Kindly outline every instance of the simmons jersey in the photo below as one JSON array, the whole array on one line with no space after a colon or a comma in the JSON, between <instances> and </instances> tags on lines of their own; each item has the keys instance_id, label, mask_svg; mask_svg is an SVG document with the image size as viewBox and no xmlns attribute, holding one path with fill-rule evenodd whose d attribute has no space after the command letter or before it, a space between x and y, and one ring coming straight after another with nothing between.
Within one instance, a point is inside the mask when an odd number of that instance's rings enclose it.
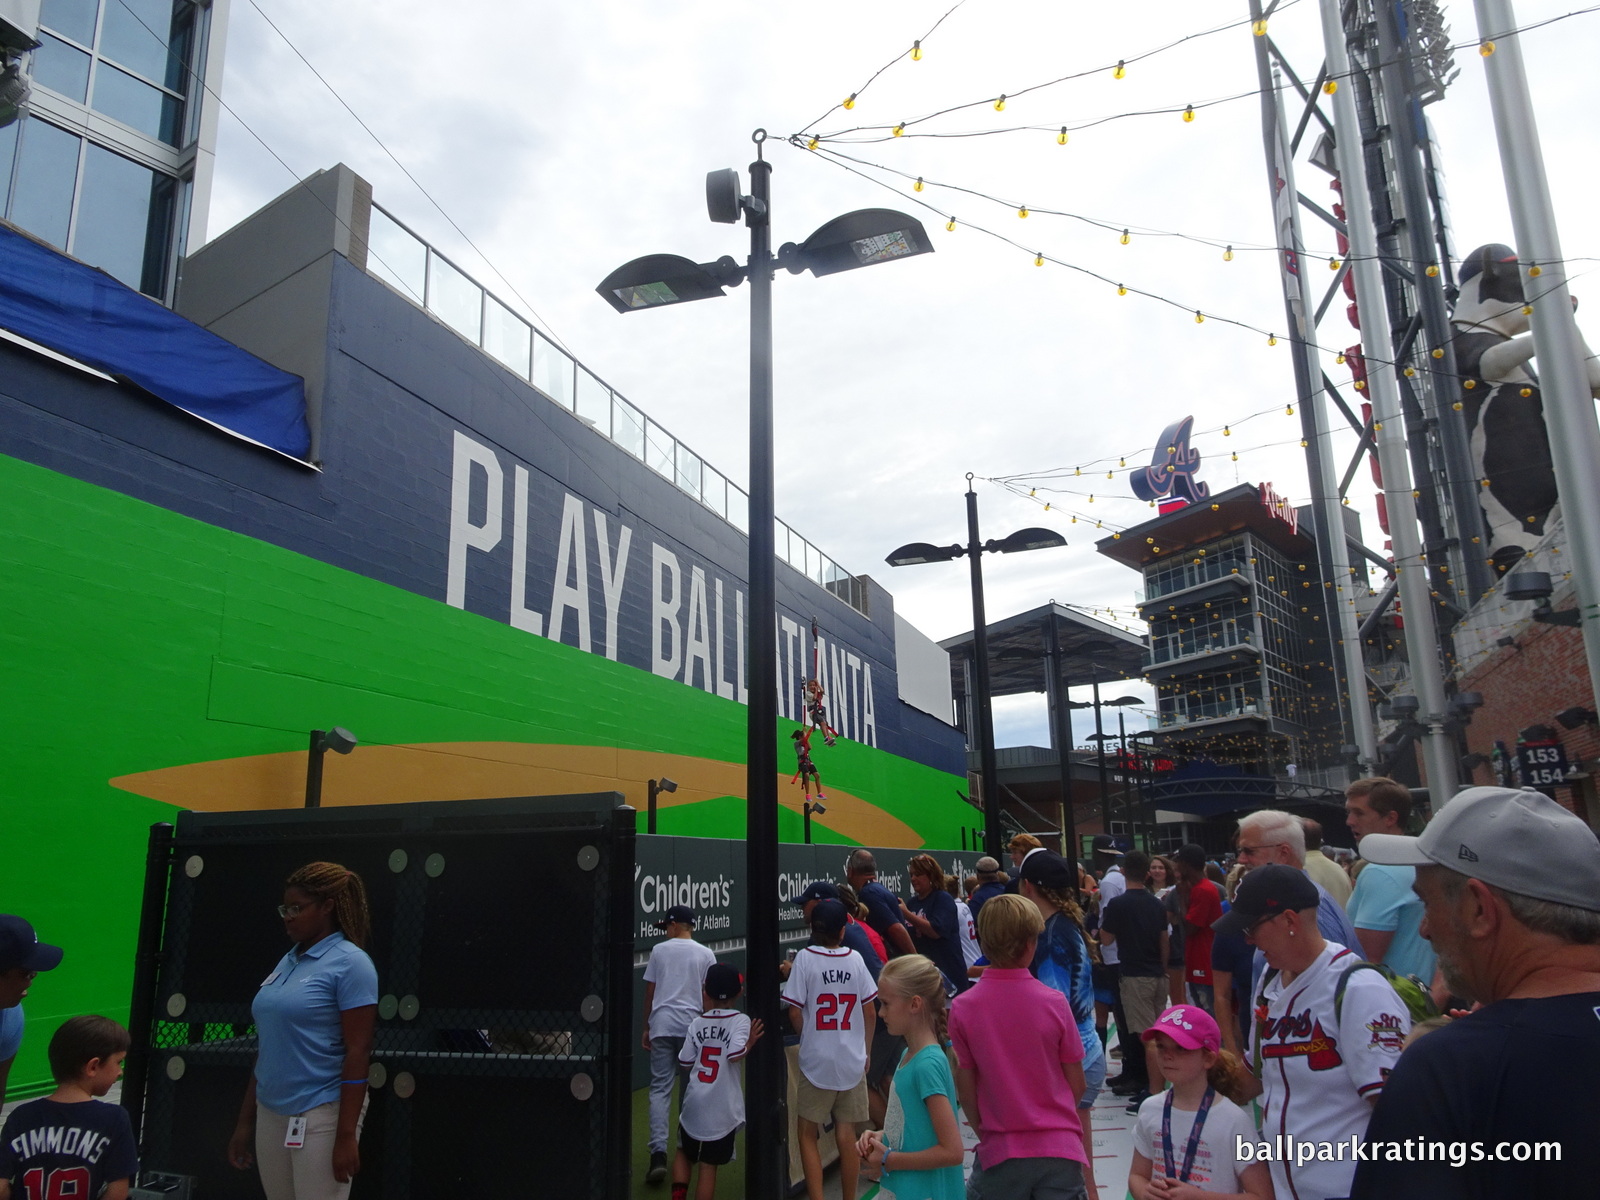
<instances>
[{"instance_id":1,"label":"simmons jersey","mask_svg":"<svg viewBox=\"0 0 1600 1200\"><path fill-rule=\"evenodd\" d=\"M1350 975L1341 1003L1335 1003L1337 987L1346 970L1359 961L1359 955L1331 941L1311 966L1286 985L1277 973L1266 979L1258 994L1251 1053L1265 1088L1261 1137L1272 1144L1281 1135L1299 1142L1338 1142L1364 1136L1372 1110L1369 1098L1376 1097L1399 1058L1410 1024L1408 1008L1378 971L1362 969ZM1348 1196L1356 1162L1348 1154L1343 1161L1269 1162L1276 1192L1287 1200Z\"/></svg>"},{"instance_id":2,"label":"simmons jersey","mask_svg":"<svg viewBox=\"0 0 1600 1200\"><path fill-rule=\"evenodd\" d=\"M690 1137L702 1142L716 1141L735 1131L745 1120L741 1065L748 1046L751 1022L748 1016L730 1009L712 1009L690 1022L679 1057L679 1063L690 1071L680 1113L680 1126Z\"/></svg>"},{"instance_id":3,"label":"simmons jersey","mask_svg":"<svg viewBox=\"0 0 1600 1200\"><path fill-rule=\"evenodd\" d=\"M109 1183L132 1177L138 1168L136 1147L127 1111L120 1106L94 1100L65 1103L46 1098L19 1105L8 1118L0 1135L0 1178L10 1180L14 1200L56 1200L65 1196L94 1200Z\"/></svg>"},{"instance_id":4,"label":"simmons jersey","mask_svg":"<svg viewBox=\"0 0 1600 1200\"><path fill-rule=\"evenodd\" d=\"M865 1006L876 998L877 989L860 955L851 949L807 946L796 955L781 1000L804 1013L798 1061L803 1075L818 1089L841 1091L851 1089L864 1078L867 1061Z\"/></svg>"}]
</instances>

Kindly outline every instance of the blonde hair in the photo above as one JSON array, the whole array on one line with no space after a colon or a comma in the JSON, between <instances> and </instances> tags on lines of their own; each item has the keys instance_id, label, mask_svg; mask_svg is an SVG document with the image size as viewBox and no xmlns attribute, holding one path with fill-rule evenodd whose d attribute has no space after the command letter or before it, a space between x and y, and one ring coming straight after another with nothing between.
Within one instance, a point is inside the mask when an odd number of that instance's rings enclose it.
<instances>
[{"instance_id":1,"label":"blonde hair","mask_svg":"<svg viewBox=\"0 0 1600 1200\"><path fill-rule=\"evenodd\" d=\"M908 999L919 996L924 1000L938 1046L943 1047L948 1040L948 1022L944 978L936 965L925 956L914 954L896 958L885 964L878 981L880 992L886 985Z\"/></svg>"},{"instance_id":2,"label":"blonde hair","mask_svg":"<svg viewBox=\"0 0 1600 1200\"><path fill-rule=\"evenodd\" d=\"M1102 962L1098 938L1091 937L1087 931L1083 911L1071 893L1047 887L1026 879L1025 882L1056 908L1058 912L1072 921L1083 938L1092 962L1097 964Z\"/></svg>"},{"instance_id":3,"label":"blonde hair","mask_svg":"<svg viewBox=\"0 0 1600 1200\"><path fill-rule=\"evenodd\" d=\"M839 899L845 905L847 913L860 921L865 921L869 913L868 907L861 903L854 889L846 883L840 883L835 885L839 893Z\"/></svg>"},{"instance_id":4,"label":"blonde hair","mask_svg":"<svg viewBox=\"0 0 1600 1200\"><path fill-rule=\"evenodd\" d=\"M328 899L334 902L333 916L335 927L351 942L365 950L370 935L371 919L364 883L359 875L339 864L327 862L314 862L294 871L286 881L285 888L295 888L321 900Z\"/></svg>"},{"instance_id":5,"label":"blonde hair","mask_svg":"<svg viewBox=\"0 0 1600 1200\"><path fill-rule=\"evenodd\" d=\"M980 908L976 923L980 945L993 966L1005 968L1018 966L1026 955L1028 940L1037 938L1044 930L1044 921L1036 905L1022 896L1014 894L1001 894L990 899Z\"/></svg>"},{"instance_id":6,"label":"blonde hair","mask_svg":"<svg viewBox=\"0 0 1600 1200\"><path fill-rule=\"evenodd\" d=\"M1038 848L1043 848L1043 843L1034 834L1020 833L1011 838L1005 847L1008 852L1013 852Z\"/></svg>"}]
</instances>

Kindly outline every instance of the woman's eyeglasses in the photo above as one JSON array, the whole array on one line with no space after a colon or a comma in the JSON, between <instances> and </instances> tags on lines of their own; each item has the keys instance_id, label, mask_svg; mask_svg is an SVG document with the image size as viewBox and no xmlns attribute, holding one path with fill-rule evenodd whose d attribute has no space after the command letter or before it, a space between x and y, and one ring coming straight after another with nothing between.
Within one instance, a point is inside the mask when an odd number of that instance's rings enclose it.
<instances>
[{"instance_id":1,"label":"woman's eyeglasses","mask_svg":"<svg viewBox=\"0 0 1600 1200\"><path fill-rule=\"evenodd\" d=\"M297 916L307 906L299 904L295 904L285 905L281 904L277 906L277 912L280 917L284 919L288 919Z\"/></svg>"}]
</instances>

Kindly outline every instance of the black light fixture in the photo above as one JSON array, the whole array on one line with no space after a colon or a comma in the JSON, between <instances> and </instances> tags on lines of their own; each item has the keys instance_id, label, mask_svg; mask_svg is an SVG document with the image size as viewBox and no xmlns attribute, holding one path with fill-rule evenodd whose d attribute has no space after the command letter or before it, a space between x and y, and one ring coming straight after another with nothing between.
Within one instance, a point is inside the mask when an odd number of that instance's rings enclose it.
<instances>
[{"instance_id":1,"label":"black light fixture","mask_svg":"<svg viewBox=\"0 0 1600 1200\"><path fill-rule=\"evenodd\" d=\"M648 779L647 818L647 832L654 835L657 831L657 804L659 793L674 793L678 787L676 782L663 776L660 780Z\"/></svg>"},{"instance_id":2,"label":"black light fixture","mask_svg":"<svg viewBox=\"0 0 1600 1200\"><path fill-rule=\"evenodd\" d=\"M896 567L954 560L960 557L969 557L974 633L975 730L969 730L969 737L977 735L983 791L985 853L999 860L1002 854L998 773L994 747L989 654L981 561L985 552L1009 553L1066 546L1066 539L1053 531L1036 527L1019 530L1000 540L980 541L976 492L971 488L975 475L968 473L966 499L969 537L966 545L956 544L941 547L925 542L908 543L887 555L886 563Z\"/></svg>"},{"instance_id":3,"label":"black light fixture","mask_svg":"<svg viewBox=\"0 0 1600 1200\"><path fill-rule=\"evenodd\" d=\"M848 214L823 225L800 246L785 244L775 258L771 248L771 165L762 156L766 130L752 133L758 156L749 166L751 194L743 195L737 170L726 169L706 174L707 215L713 222L731 224L743 219L750 232L750 256L743 267L727 257L705 265L668 254L635 259L612 273L596 289L616 311L623 313L723 295L723 288L748 280L751 286L748 540L750 629L760 628L776 617L776 582L773 448L772 283L775 267L824 275L931 252L933 247L919 221L905 214L877 208ZM777 648L770 644L748 661L746 877L748 881L746 958L748 1007L772 1029L779 1029L777 964L780 956L778 878ZM746 1192L751 1196L777 1197L783 1185L785 1131L780 1127L783 1039L761 1038L747 1058L747 1087L754 1116L747 1144Z\"/></svg>"},{"instance_id":4,"label":"black light fixture","mask_svg":"<svg viewBox=\"0 0 1600 1200\"><path fill-rule=\"evenodd\" d=\"M1576 627L1581 624L1581 615L1577 609L1555 611L1549 602L1554 590L1551 576L1545 572L1523 570L1511 575L1506 580L1505 596L1512 601L1534 601L1533 619L1538 622L1562 626Z\"/></svg>"},{"instance_id":5,"label":"black light fixture","mask_svg":"<svg viewBox=\"0 0 1600 1200\"><path fill-rule=\"evenodd\" d=\"M1469 777L1479 767L1487 765L1492 761L1489 755L1481 753L1472 753L1463 757L1460 762L1463 773Z\"/></svg>"},{"instance_id":6,"label":"black light fixture","mask_svg":"<svg viewBox=\"0 0 1600 1200\"><path fill-rule=\"evenodd\" d=\"M1545 743L1557 741L1557 733L1551 726L1537 722L1519 731L1518 740L1523 743Z\"/></svg>"},{"instance_id":7,"label":"black light fixture","mask_svg":"<svg viewBox=\"0 0 1600 1200\"><path fill-rule=\"evenodd\" d=\"M316 808L321 806L323 767L323 756L328 749L343 755L349 755L359 743L357 736L342 727L333 727L328 730L310 730L307 770L304 798L304 808Z\"/></svg>"},{"instance_id":8,"label":"black light fixture","mask_svg":"<svg viewBox=\"0 0 1600 1200\"><path fill-rule=\"evenodd\" d=\"M803 805L804 830L803 834L804 842L809 845L812 841L811 818L814 815L820 816L826 814L826 806L819 800L815 801L807 800Z\"/></svg>"},{"instance_id":9,"label":"black light fixture","mask_svg":"<svg viewBox=\"0 0 1600 1200\"><path fill-rule=\"evenodd\" d=\"M1570 731L1578 730L1587 724L1595 723L1600 720L1600 715L1594 711L1580 706L1573 706L1555 714L1555 720L1564 728Z\"/></svg>"}]
</instances>

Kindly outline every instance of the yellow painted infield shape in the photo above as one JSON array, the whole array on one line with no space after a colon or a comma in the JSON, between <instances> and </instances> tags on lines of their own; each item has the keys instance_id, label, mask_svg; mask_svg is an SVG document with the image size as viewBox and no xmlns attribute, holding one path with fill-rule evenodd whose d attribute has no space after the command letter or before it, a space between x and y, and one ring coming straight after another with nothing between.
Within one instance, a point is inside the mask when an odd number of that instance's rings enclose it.
<instances>
[{"instance_id":1,"label":"yellow painted infield shape","mask_svg":"<svg viewBox=\"0 0 1600 1200\"><path fill-rule=\"evenodd\" d=\"M607 791L620 791L630 805L642 811L647 807L647 780L665 776L679 783L678 791L657 796L658 809L745 794L746 768L742 764L697 757L607 747L503 742L465 742L405 745L360 746L349 756L325 755L322 803L325 807ZM307 752L294 751L180 765L111 778L113 787L184 808L210 812L299 808L303 802ZM907 823L851 792L827 789L827 818L830 828L865 845L921 847L923 840ZM780 775L779 804L798 813L804 799L787 775Z\"/></svg>"}]
</instances>

